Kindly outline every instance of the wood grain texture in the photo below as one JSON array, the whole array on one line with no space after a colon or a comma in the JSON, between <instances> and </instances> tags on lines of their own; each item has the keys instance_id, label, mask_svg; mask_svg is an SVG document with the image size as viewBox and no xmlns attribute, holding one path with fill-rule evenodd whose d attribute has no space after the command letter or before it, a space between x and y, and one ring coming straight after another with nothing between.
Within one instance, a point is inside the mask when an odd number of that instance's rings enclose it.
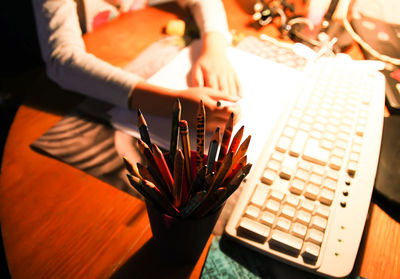
<instances>
[{"instance_id":1,"label":"wood grain texture","mask_svg":"<svg viewBox=\"0 0 400 279\"><path fill-rule=\"evenodd\" d=\"M33 83L26 85L31 91L15 118L6 143L0 180L0 216L5 250L11 274L15 278L131 278L198 278L212 238L208 241L207 246L198 262L194 265L182 266L173 266L163 263L163 259L157 257L157 250L151 239L151 232L144 203L140 200L129 195L77 169L56 160L40 154L30 149L29 145L44 133L81 99L75 94L61 90L43 76ZM93 32L84 36L87 50L97 56L117 66L124 66L149 45L163 36L162 31L169 19L177 18L177 14L171 13L177 6L170 4L157 8L148 8L142 11L126 14ZM365 240L362 244L364 248L359 258L360 262L360 275L367 278L399 278L400 225L374 203ZM224 0L230 27L249 35L257 35L260 33L248 25L250 19L248 3L243 0ZM278 34L276 27L269 26L261 31L277 38ZM355 44L350 50L350 54L355 58L363 57L359 48Z\"/></svg>"}]
</instances>

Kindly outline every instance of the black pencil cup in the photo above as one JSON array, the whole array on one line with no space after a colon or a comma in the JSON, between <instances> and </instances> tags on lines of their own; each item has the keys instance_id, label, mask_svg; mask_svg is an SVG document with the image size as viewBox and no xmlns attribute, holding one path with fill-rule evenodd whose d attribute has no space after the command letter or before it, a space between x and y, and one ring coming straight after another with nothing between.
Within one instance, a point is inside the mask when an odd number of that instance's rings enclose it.
<instances>
[{"instance_id":1,"label":"black pencil cup","mask_svg":"<svg viewBox=\"0 0 400 279\"><path fill-rule=\"evenodd\" d=\"M146 202L147 210L154 241L162 258L170 262L185 264L196 262L200 256L210 236L222 210L222 207L218 210L202 218L196 219L184 219L172 217L159 211L150 204Z\"/></svg>"}]
</instances>

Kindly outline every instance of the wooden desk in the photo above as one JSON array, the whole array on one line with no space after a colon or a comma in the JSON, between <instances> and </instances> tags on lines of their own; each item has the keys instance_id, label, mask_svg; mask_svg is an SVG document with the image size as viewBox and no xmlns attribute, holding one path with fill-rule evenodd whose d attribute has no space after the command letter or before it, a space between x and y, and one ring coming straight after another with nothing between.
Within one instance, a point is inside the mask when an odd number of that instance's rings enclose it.
<instances>
[{"instance_id":1,"label":"wooden desk","mask_svg":"<svg viewBox=\"0 0 400 279\"><path fill-rule=\"evenodd\" d=\"M44 73L30 86L31 91L23 105L19 109L10 131L5 149L0 183L0 215L4 244L11 274L15 278L105 278L112 277L157 278L198 278L206 255L206 249L196 266L172 266L163 264L155 255L156 251L151 239L151 233L144 203L102 182L97 179L61 162L39 154L29 148L30 144L61 119L64 114L82 99L77 95L64 92L46 79ZM172 12L174 5L165 5L163 9L151 8L122 16L109 24L84 37L88 51L115 65L123 66L149 45L161 37L163 27L171 19L176 17ZM369 225L356 266L360 269L360 275L369 278L394 278L400 274L398 256L399 252L400 225L392 219L377 205L373 203ZM225 0L225 4L231 28L250 34L256 35L258 31L246 26L250 17L246 12L246 1ZM358 46L353 46L349 53L358 59L361 55ZM277 31L272 26L262 30L276 37ZM114 38L118 29L118 43L108 38Z\"/></svg>"}]
</instances>

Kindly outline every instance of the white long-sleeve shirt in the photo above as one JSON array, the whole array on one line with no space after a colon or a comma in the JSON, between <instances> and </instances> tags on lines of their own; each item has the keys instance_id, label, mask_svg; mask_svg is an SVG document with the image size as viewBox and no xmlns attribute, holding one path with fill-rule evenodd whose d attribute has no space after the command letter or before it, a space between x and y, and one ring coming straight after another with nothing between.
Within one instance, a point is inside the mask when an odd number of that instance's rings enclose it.
<instances>
[{"instance_id":1,"label":"white long-sleeve shirt","mask_svg":"<svg viewBox=\"0 0 400 279\"><path fill-rule=\"evenodd\" d=\"M46 70L49 77L63 88L83 94L122 107L127 107L129 96L132 90L141 79L139 76L112 65L87 52L82 37L82 32L77 10L86 10L79 6L86 1L78 1L78 7L74 0L32 0L41 53L43 59L46 65ZM227 21L223 5L220 0L176 0L180 5L189 7L199 27L201 34L208 32L220 32L228 35ZM103 0L89 0L90 2Z\"/></svg>"}]
</instances>

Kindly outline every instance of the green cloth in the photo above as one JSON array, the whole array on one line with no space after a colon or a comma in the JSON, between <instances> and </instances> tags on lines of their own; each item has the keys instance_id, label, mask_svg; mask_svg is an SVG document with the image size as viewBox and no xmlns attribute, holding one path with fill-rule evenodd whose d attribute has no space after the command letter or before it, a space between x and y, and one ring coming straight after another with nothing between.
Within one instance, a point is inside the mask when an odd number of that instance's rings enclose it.
<instances>
[{"instance_id":1,"label":"green cloth","mask_svg":"<svg viewBox=\"0 0 400 279\"><path fill-rule=\"evenodd\" d=\"M225 236L215 236L209 250L201 275L201 279L231 279L229 278L251 279L255 278L280 279L302 278L309 279L324 278L324 277L305 271L281 262L269 257L249 249ZM361 279L362 277L351 275L350 274L349 279Z\"/></svg>"}]
</instances>

